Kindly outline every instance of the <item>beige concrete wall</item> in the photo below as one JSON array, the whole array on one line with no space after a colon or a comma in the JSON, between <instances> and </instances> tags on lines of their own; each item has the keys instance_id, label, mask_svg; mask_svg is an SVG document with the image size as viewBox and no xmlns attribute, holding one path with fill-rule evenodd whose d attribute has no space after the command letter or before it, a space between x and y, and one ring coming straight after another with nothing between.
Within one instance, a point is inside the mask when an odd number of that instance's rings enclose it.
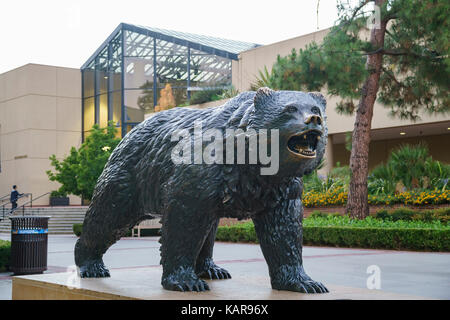
<instances>
[{"instance_id":1,"label":"beige concrete wall","mask_svg":"<svg viewBox=\"0 0 450 320\"><path fill-rule=\"evenodd\" d=\"M392 151L404 144L416 144L423 141L428 147L430 153L434 159L442 162L449 163L450 155L450 150L447 146L450 140L450 133L447 134L426 136L421 137L403 138L372 141L369 148L369 170L371 170L380 163L386 163ZM350 152L346 150L344 144L334 144L332 156L334 167L338 161L341 166L349 164Z\"/></svg>"},{"instance_id":2,"label":"beige concrete wall","mask_svg":"<svg viewBox=\"0 0 450 320\"><path fill-rule=\"evenodd\" d=\"M297 50L304 48L310 43L314 41L320 43L328 32L329 29L325 29L316 32L272 44L259 47L240 53L238 61L233 61L232 70L232 80L233 86L241 92L249 90L251 84L255 81L259 74L258 72L266 66L270 72L274 63L275 63L278 55L283 56L289 55L294 47ZM408 121L392 118L388 116L389 109L376 102L372 124L372 129L388 128L442 121L450 121L450 114L446 115L433 116L426 114L421 114L421 120L416 122ZM326 95L326 90L322 90L327 98L327 108L329 135L352 131L355 119L355 116L349 116L339 115L336 111L335 107L340 100L340 97Z\"/></svg>"},{"instance_id":3,"label":"beige concrete wall","mask_svg":"<svg viewBox=\"0 0 450 320\"><path fill-rule=\"evenodd\" d=\"M259 47L242 52L239 55L239 60L232 62L232 85L241 92L248 91L251 85L259 74L259 71L264 69L265 65L270 73L272 66L276 60L278 55L283 56L290 54L293 48L299 49L304 47L309 43L315 41L320 43L329 30L325 29L316 32L275 43Z\"/></svg>"},{"instance_id":4,"label":"beige concrete wall","mask_svg":"<svg viewBox=\"0 0 450 320\"><path fill-rule=\"evenodd\" d=\"M58 184L49 181L45 171L51 169L49 156L55 154L60 160L66 156L72 146L79 147L81 143L81 77L79 69L32 64L28 64L0 75L0 158L2 169L0 173L0 196L10 192L12 184L17 184L20 192L30 192L35 197L46 192L58 189ZM81 204L78 197L71 196L71 204ZM35 203L45 205L49 203L47 196Z\"/></svg>"}]
</instances>

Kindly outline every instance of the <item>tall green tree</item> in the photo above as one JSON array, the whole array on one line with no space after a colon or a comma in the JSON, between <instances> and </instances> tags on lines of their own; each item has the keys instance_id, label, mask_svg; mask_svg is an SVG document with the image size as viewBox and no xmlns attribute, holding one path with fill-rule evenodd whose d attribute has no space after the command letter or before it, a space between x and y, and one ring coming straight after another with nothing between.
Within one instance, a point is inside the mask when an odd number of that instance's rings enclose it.
<instances>
[{"instance_id":1,"label":"tall green tree","mask_svg":"<svg viewBox=\"0 0 450 320\"><path fill-rule=\"evenodd\" d=\"M288 57L279 57L273 67L268 84L277 89L318 91L325 87L329 94L342 97L337 106L338 112L346 114L356 114L354 129L352 135L352 144L350 161L351 177L347 207L346 211L354 217L363 218L369 214L367 185L370 132L375 103L377 99L389 109L390 115L405 119L418 120L421 113L449 113L450 103L448 89L450 85L450 37L449 28L450 2L446 0L371 0L345 1L338 1L339 20L326 36L321 44L312 43L297 53L294 49Z\"/></svg>"},{"instance_id":2,"label":"tall green tree","mask_svg":"<svg viewBox=\"0 0 450 320\"><path fill-rule=\"evenodd\" d=\"M55 173L50 170L46 172L50 180L59 182L61 186L58 191L69 194L78 195L88 200L92 200L93 191L99 177L110 155L121 140L117 137L117 129L111 120L106 128L101 128L96 124L93 126L85 140L79 149L72 147L70 153L64 160L59 161L54 154L50 158L52 167L53 165Z\"/></svg>"}]
</instances>

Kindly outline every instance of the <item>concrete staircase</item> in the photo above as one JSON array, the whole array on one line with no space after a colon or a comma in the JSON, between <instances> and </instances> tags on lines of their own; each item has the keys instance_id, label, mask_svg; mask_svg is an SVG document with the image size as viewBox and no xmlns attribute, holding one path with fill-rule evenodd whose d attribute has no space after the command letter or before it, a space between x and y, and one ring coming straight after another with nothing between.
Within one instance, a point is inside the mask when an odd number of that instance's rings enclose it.
<instances>
[{"instance_id":1,"label":"concrete staircase","mask_svg":"<svg viewBox=\"0 0 450 320\"><path fill-rule=\"evenodd\" d=\"M34 207L32 208L25 208L25 215L46 216L50 216L49 223L49 234L73 234L72 226L76 223L83 223L84 217L88 207ZM0 233L5 234L11 232L11 222L9 218L5 218L4 220L0 221ZM12 216L22 216L22 209L20 209L19 212L15 212Z\"/></svg>"}]
</instances>

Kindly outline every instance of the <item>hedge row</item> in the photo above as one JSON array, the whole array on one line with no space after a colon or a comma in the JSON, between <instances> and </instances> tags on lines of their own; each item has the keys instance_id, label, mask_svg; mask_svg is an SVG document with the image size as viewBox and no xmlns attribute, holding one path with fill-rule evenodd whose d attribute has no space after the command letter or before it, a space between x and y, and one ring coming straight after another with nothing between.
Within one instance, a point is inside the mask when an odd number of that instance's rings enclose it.
<instances>
[{"instance_id":1,"label":"hedge row","mask_svg":"<svg viewBox=\"0 0 450 320\"><path fill-rule=\"evenodd\" d=\"M258 239L254 227L253 223L249 222L245 223L239 223L234 225L226 226L219 226L216 235L216 240L220 241L235 242L249 242L258 243Z\"/></svg>"},{"instance_id":2,"label":"hedge row","mask_svg":"<svg viewBox=\"0 0 450 320\"><path fill-rule=\"evenodd\" d=\"M11 254L11 245L10 241L8 241L0 240L0 272L7 271L9 267Z\"/></svg>"},{"instance_id":3,"label":"hedge row","mask_svg":"<svg viewBox=\"0 0 450 320\"><path fill-rule=\"evenodd\" d=\"M374 216L378 219L397 221L401 220L406 221L423 221L428 222L435 221L439 221L444 224L448 224L450 221L450 207L445 208L426 210L415 210L408 208L400 208L393 210L388 210L384 209L377 212Z\"/></svg>"},{"instance_id":4,"label":"hedge row","mask_svg":"<svg viewBox=\"0 0 450 320\"><path fill-rule=\"evenodd\" d=\"M365 228L334 226L303 226L303 243L306 245L319 245L345 247L388 249L401 249L423 251L450 251L450 229L429 229L411 228L407 229L397 228L381 228L365 227ZM219 241L244 242L250 242L259 243L252 223L245 223L229 226L219 227L216 239Z\"/></svg>"},{"instance_id":5,"label":"hedge row","mask_svg":"<svg viewBox=\"0 0 450 320\"><path fill-rule=\"evenodd\" d=\"M334 227L310 227L304 228L304 243L310 245L323 245L343 247L349 247L387 249L401 249L423 251L450 251L450 230L446 229L441 230L431 229L412 229L390 228L366 228Z\"/></svg>"}]
</instances>

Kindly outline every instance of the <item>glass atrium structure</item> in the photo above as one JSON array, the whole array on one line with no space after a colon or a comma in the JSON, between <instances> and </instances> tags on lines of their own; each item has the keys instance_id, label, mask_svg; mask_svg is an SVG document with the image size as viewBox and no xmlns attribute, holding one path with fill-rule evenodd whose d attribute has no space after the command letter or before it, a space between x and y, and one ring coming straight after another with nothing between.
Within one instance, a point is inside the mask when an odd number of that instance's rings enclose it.
<instances>
[{"instance_id":1,"label":"glass atrium structure","mask_svg":"<svg viewBox=\"0 0 450 320\"><path fill-rule=\"evenodd\" d=\"M256 44L210 37L160 29L132 25L121 23L81 68L82 76L82 126L83 138L95 122L104 128L110 119L116 124L122 137L134 126L144 120L146 113L152 112L160 101L161 92L169 83L175 106L189 101L192 91L231 87L231 62L238 59L238 53L256 47Z\"/></svg>"}]
</instances>

